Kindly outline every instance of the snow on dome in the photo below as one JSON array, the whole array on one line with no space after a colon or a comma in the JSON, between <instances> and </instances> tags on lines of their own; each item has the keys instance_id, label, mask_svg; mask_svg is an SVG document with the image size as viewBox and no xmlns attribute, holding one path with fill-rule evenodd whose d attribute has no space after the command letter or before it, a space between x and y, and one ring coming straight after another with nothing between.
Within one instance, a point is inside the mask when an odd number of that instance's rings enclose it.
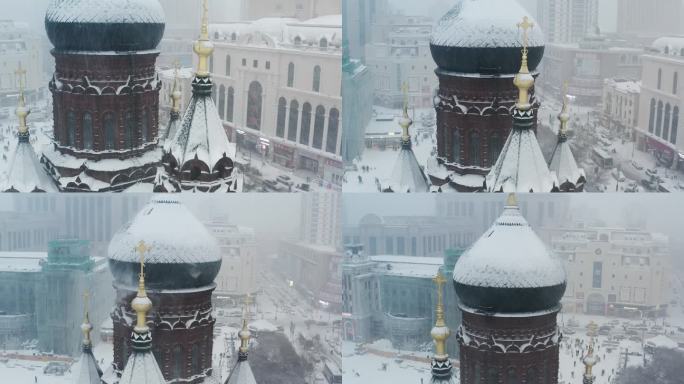
<instances>
[{"instance_id":1,"label":"snow on dome","mask_svg":"<svg viewBox=\"0 0 684 384\"><path fill-rule=\"evenodd\" d=\"M162 7L158 0L119 0L115 1L109 0L52 0L47 10L46 17L46 22L72 23L145 23L161 24L165 22L165 15Z\"/></svg>"},{"instance_id":2,"label":"snow on dome","mask_svg":"<svg viewBox=\"0 0 684 384\"><path fill-rule=\"evenodd\" d=\"M433 30L431 44L441 46L452 46L477 48L490 47L522 47L521 39L523 35L516 25L526 16L535 24L534 28L530 31L529 40L530 47L539 47L544 45L544 35L538 24L534 21L526 10L515 0L460 0L454 7L441 18Z\"/></svg>"},{"instance_id":3,"label":"snow on dome","mask_svg":"<svg viewBox=\"0 0 684 384\"><path fill-rule=\"evenodd\" d=\"M127 224L113 236L108 249L108 255L111 260L134 263L138 263L140 256L135 248L142 240L151 248L145 256L146 265L153 264L212 263L221 260L219 245L215 239L198 219L181 203L177 199L165 196L154 198Z\"/></svg>"},{"instance_id":4,"label":"snow on dome","mask_svg":"<svg viewBox=\"0 0 684 384\"><path fill-rule=\"evenodd\" d=\"M680 56L684 57L684 37L661 37L654 41L651 48L656 50L662 54L676 56Z\"/></svg>"},{"instance_id":5,"label":"snow on dome","mask_svg":"<svg viewBox=\"0 0 684 384\"><path fill-rule=\"evenodd\" d=\"M557 286L565 283L566 279L565 271L561 261L552 253L535 233L522 215L517 205L507 204L503 212L490 229L485 232L459 259L454 270L453 278L455 282L469 286L499 288L536 288Z\"/></svg>"}]
</instances>

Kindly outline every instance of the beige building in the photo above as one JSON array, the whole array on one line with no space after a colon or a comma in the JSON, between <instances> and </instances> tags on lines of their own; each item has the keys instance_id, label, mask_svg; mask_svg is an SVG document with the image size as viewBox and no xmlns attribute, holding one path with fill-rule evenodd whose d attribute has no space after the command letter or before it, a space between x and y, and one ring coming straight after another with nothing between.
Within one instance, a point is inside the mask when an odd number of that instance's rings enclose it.
<instances>
[{"instance_id":1,"label":"beige building","mask_svg":"<svg viewBox=\"0 0 684 384\"><path fill-rule=\"evenodd\" d=\"M299 20L306 20L328 15L341 14L341 0L242 0L243 19L248 20L255 20L267 17L288 17L295 18Z\"/></svg>"},{"instance_id":2,"label":"beige building","mask_svg":"<svg viewBox=\"0 0 684 384\"><path fill-rule=\"evenodd\" d=\"M43 49L40 39L35 35L27 24L4 20L0 20L0 107L16 105L20 78L24 83L25 88L30 99L42 88L47 84L43 76ZM21 67L26 73L20 76L16 71Z\"/></svg>"},{"instance_id":3,"label":"beige building","mask_svg":"<svg viewBox=\"0 0 684 384\"><path fill-rule=\"evenodd\" d=\"M255 293L257 288L256 279L257 252L254 229L227 224L227 219L215 219L204 224L207 228L218 241L222 254L221 268L215 280L217 287L214 295L226 297L237 297Z\"/></svg>"},{"instance_id":4,"label":"beige building","mask_svg":"<svg viewBox=\"0 0 684 384\"><path fill-rule=\"evenodd\" d=\"M631 135L633 131L638 124L639 108L639 99L641 86L640 82L626 80L612 79L607 79L604 81L603 96L603 114L602 116L604 125L618 132Z\"/></svg>"},{"instance_id":5,"label":"beige building","mask_svg":"<svg viewBox=\"0 0 684 384\"><path fill-rule=\"evenodd\" d=\"M642 56L643 69L637 132L637 146L639 150L651 152L661 163L670 165L674 168L681 168L684 161L684 135L680 122L680 111L684 103L684 92L680 79L684 74L684 38L678 37L666 37L656 40L648 54Z\"/></svg>"},{"instance_id":6,"label":"beige building","mask_svg":"<svg viewBox=\"0 0 684 384\"><path fill-rule=\"evenodd\" d=\"M666 311L670 301L671 283L671 257L669 247L669 239L664 235L635 230L612 228L579 228L554 230L551 239L552 250L565 260L568 283L563 300L564 310L569 313L582 313L633 317L650 316Z\"/></svg>"},{"instance_id":7,"label":"beige building","mask_svg":"<svg viewBox=\"0 0 684 384\"><path fill-rule=\"evenodd\" d=\"M658 37L670 34L680 34L684 33L684 16L684 1L680 0L618 0L618 6L617 29L618 33L625 35L632 35L646 37Z\"/></svg>"}]
</instances>

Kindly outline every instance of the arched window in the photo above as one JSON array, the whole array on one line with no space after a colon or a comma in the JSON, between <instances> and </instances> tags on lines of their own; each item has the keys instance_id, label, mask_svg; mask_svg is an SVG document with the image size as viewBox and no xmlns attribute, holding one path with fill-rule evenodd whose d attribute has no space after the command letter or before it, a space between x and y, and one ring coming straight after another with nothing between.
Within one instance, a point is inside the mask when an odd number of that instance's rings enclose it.
<instances>
[{"instance_id":1,"label":"arched window","mask_svg":"<svg viewBox=\"0 0 684 384\"><path fill-rule=\"evenodd\" d=\"M538 381L536 369L533 367L529 367L526 374L526 378L527 384L536 384Z\"/></svg>"},{"instance_id":2,"label":"arched window","mask_svg":"<svg viewBox=\"0 0 684 384\"><path fill-rule=\"evenodd\" d=\"M148 113L146 108L143 108L141 116L141 122L142 138L143 144L147 143L151 141L152 141L151 134L149 127Z\"/></svg>"},{"instance_id":3,"label":"arched window","mask_svg":"<svg viewBox=\"0 0 684 384\"><path fill-rule=\"evenodd\" d=\"M657 82L657 89L659 90L661 89L662 79L662 69L658 69Z\"/></svg>"},{"instance_id":4,"label":"arched window","mask_svg":"<svg viewBox=\"0 0 684 384\"><path fill-rule=\"evenodd\" d=\"M319 46L321 50L327 50L328 46L328 40L324 37L320 39Z\"/></svg>"},{"instance_id":5,"label":"arched window","mask_svg":"<svg viewBox=\"0 0 684 384\"><path fill-rule=\"evenodd\" d=\"M133 143L135 124L132 112L128 111L125 115L125 131L124 144L124 148L128 149L133 148Z\"/></svg>"},{"instance_id":6,"label":"arched window","mask_svg":"<svg viewBox=\"0 0 684 384\"><path fill-rule=\"evenodd\" d=\"M173 349L173 378L178 379L182 378L182 368L184 363L182 347L180 345L176 345Z\"/></svg>"},{"instance_id":7,"label":"arched window","mask_svg":"<svg viewBox=\"0 0 684 384\"><path fill-rule=\"evenodd\" d=\"M89 112L85 112L83 116L82 128L83 132L83 148L90 151L93 147L93 123L92 116Z\"/></svg>"},{"instance_id":8,"label":"arched window","mask_svg":"<svg viewBox=\"0 0 684 384\"><path fill-rule=\"evenodd\" d=\"M671 105L667 102L665 109L665 114L663 127L662 138L666 141L670 140L669 139L669 133L671 118Z\"/></svg>"},{"instance_id":9,"label":"arched window","mask_svg":"<svg viewBox=\"0 0 684 384\"><path fill-rule=\"evenodd\" d=\"M677 144L678 129L679 111L679 107L675 106L673 110L672 125L672 127L670 137L670 142L673 144Z\"/></svg>"},{"instance_id":10,"label":"arched window","mask_svg":"<svg viewBox=\"0 0 684 384\"><path fill-rule=\"evenodd\" d=\"M314 67L313 78L313 91L316 92L320 92L321 71L321 67L317 65L317 66Z\"/></svg>"},{"instance_id":11,"label":"arched window","mask_svg":"<svg viewBox=\"0 0 684 384\"><path fill-rule=\"evenodd\" d=\"M299 114L299 104L296 100L292 100L290 104L288 131L287 139L291 141L296 142L297 138L297 133Z\"/></svg>"},{"instance_id":12,"label":"arched window","mask_svg":"<svg viewBox=\"0 0 684 384\"><path fill-rule=\"evenodd\" d=\"M666 46L664 49L664 53L667 54L669 54L669 46Z\"/></svg>"},{"instance_id":13,"label":"arched window","mask_svg":"<svg viewBox=\"0 0 684 384\"><path fill-rule=\"evenodd\" d=\"M295 45L301 45L302 41L302 40L300 36L296 36L298 37L295 37L294 41Z\"/></svg>"},{"instance_id":14,"label":"arched window","mask_svg":"<svg viewBox=\"0 0 684 384\"><path fill-rule=\"evenodd\" d=\"M323 139L325 120L325 109L323 106L319 105L316 110L314 124L313 147L317 149L322 149L323 143Z\"/></svg>"},{"instance_id":15,"label":"arched window","mask_svg":"<svg viewBox=\"0 0 684 384\"><path fill-rule=\"evenodd\" d=\"M509 367L507 371L506 380L506 384L518 384L518 376L516 371L514 367Z\"/></svg>"},{"instance_id":16,"label":"arched window","mask_svg":"<svg viewBox=\"0 0 684 384\"><path fill-rule=\"evenodd\" d=\"M288 72L287 83L287 87L294 87L295 67L294 63L290 62L288 66Z\"/></svg>"},{"instance_id":17,"label":"arched window","mask_svg":"<svg viewBox=\"0 0 684 384\"><path fill-rule=\"evenodd\" d=\"M229 77L231 76L231 57L232 56L228 55L226 57L226 64L225 75Z\"/></svg>"},{"instance_id":18,"label":"arched window","mask_svg":"<svg viewBox=\"0 0 684 384\"><path fill-rule=\"evenodd\" d=\"M219 115L221 119L221 120L225 120L226 94L226 90L224 85L220 85L219 90L218 97L218 101Z\"/></svg>"},{"instance_id":19,"label":"arched window","mask_svg":"<svg viewBox=\"0 0 684 384\"><path fill-rule=\"evenodd\" d=\"M655 131L655 135L659 137L661 136L663 116L663 105L662 101L659 101L658 104L657 113L657 117Z\"/></svg>"},{"instance_id":20,"label":"arched window","mask_svg":"<svg viewBox=\"0 0 684 384\"><path fill-rule=\"evenodd\" d=\"M333 154L337 152L337 144L339 121L339 110L333 107L329 112L329 117L326 148L326 151Z\"/></svg>"},{"instance_id":21,"label":"arched window","mask_svg":"<svg viewBox=\"0 0 684 384\"><path fill-rule=\"evenodd\" d=\"M675 72L673 78L673 87L672 92L675 96L677 94L678 90L678 74L679 73Z\"/></svg>"},{"instance_id":22,"label":"arched window","mask_svg":"<svg viewBox=\"0 0 684 384\"><path fill-rule=\"evenodd\" d=\"M493 167L496 163L498 159L499 155L501 151L501 141L499 137L495 135L492 135L489 140L489 165Z\"/></svg>"},{"instance_id":23,"label":"arched window","mask_svg":"<svg viewBox=\"0 0 684 384\"><path fill-rule=\"evenodd\" d=\"M461 141L459 128L455 128L452 132L452 162L456 163L460 163Z\"/></svg>"},{"instance_id":24,"label":"arched window","mask_svg":"<svg viewBox=\"0 0 684 384\"><path fill-rule=\"evenodd\" d=\"M260 130L261 124L262 102L262 91L263 89L260 83L254 80L249 87L248 97L247 118L247 127L257 130Z\"/></svg>"},{"instance_id":25,"label":"arched window","mask_svg":"<svg viewBox=\"0 0 684 384\"><path fill-rule=\"evenodd\" d=\"M654 132L655 117L655 113L656 105L655 99L652 98L650 104L649 126L649 132L652 133Z\"/></svg>"},{"instance_id":26,"label":"arched window","mask_svg":"<svg viewBox=\"0 0 684 384\"><path fill-rule=\"evenodd\" d=\"M279 100L278 107L277 123L276 130L276 135L281 138L285 138L285 128L287 108L287 102L285 98L281 97Z\"/></svg>"},{"instance_id":27,"label":"arched window","mask_svg":"<svg viewBox=\"0 0 684 384\"><path fill-rule=\"evenodd\" d=\"M116 149L116 121L115 117L113 113L106 113L103 120L104 134L105 150L112 150Z\"/></svg>"},{"instance_id":28,"label":"arched window","mask_svg":"<svg viewBox=\"0 0 684 384\"><path fill-rule=\"evenodd\" d=\"M73 111L69 111L67 115L67 140L66 145L69 146L75 146L76 126L76 117L74 112Z\"/></svg>"},{"instance_id":29,"label":"arched window","mask_svg":"<svg viewBox=\"0 0 684 384\"><path fill-rule=\"evenodd\" d=\"M233 87L229 87L228 90L227 99L227 103L226 120L232 122L234 121L234 94L235 92Z\"/></svg>"},{"instance_id":30,"label":"arched window","mask_svg":"<svg viewBox=\"0 0 684 384\"><path fill-rule=\"evenodd\" d=\"M311 104L307 102L303 105L302 112L301 126L300 141L301 144L308 145L309 143L311 126L312 118L312 108Z\"/></svg>"},{"instance_id":31,"label":"arched window","mask_svg":"<svg viewBox=\"0 0 684 384\"><path fill-rule=\"evenodd\" d=\"M469 149L470 161L471 165L476 166L481 166L480 145L480 140L479 136L477 132L472 132L470 136L469 145Z\"/></svg>"},{"instance_id":32,"label":"arched window","mask_svg":"<svg viewBox=\"0 0 684 384\"><path fill-rule=\"evenodd\" d=\"M192 372L190 372L194 375L197 375L201 373L200 356L199 348L198 344L194 344L192 347L191 352L191 358Z\"/></svg>"},{"instance_id":33,"label":"arched window","mask_svg":"<svg viewBox=\"0 0 684 384\"><path fill-rule=\"evenodd\" d=\"M237 36L235 32L234 31L231 35L231 39L232 41L236 41L237 40Z\"/></svg>"}]
</instances>

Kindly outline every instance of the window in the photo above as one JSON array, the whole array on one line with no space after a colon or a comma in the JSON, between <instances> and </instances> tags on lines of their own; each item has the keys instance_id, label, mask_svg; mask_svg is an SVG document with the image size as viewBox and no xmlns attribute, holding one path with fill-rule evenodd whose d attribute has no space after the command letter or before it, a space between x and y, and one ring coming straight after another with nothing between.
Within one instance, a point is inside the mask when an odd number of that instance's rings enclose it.
<instances>
[{"instance_id":1,"label":"window","mask_svg":"<svg viewBox=\"0 0 684 384\"><path fill-rule=\"evenodd\" d=\"M309 144L312 116L312 108L311 104L307 102L303 106L302 113L300 138L299 142L302 144L307 145Z\"/></svg>"},{"instance_id":2,"label":"window","mask_svg":"<svg viewBox=\"0 0 684 384\"><path fill-rule=\"evenodd\" d=\"M271 62L270 61L266 61L265 66L266 70L270 70L271 66Z\"/></svg>"},{"instance_id":3,"label":"window","mask_svg":"<svg viewBox=\"0 0 684 384\"><path fill-rule=\"evenodd\" d=\"M254 80L249 87L248 97L247 118L246 123L247 127L257 130L260 130L261 124L262 102L262 91L263 89L260 83Z\"/></svg>"},{"instance_id":4,"label":"window","mask_svg":"<svg viewBox=\"0 0 684 384\"><path fill-rule=\"evenodd\" d=\"M678 74L676 71L673 76L673 85L672 92L675 96L677 94L678 90Z\"/></svg>"},{"instance_id":5,"label":"window","mask_svg":"<svg viewBox=\"0 0 684 384\"><path fill-rule=\"evenodd\" d=\"M489 368L487 372L487 384L498 384L498 372L496 368Z\"/></svg>"},{"instance_id":6,"label":"window","mask_svg":"<svg viewBox=\"0 0 684 384\"><path fill-rule=\"evenodd\" d=\"M106 113L103 120L105 144L105 150L112 150L116 149L115 141L116 139L116 122L115 117L113 113Z\"/></svg>"},{"instance_id":7,"label":"window","mask_svg":"<svg viewBox=\"0 0 684 384\"><path fill-rule=\"evenodd\" d=\"M82 126L83 132L83 148L90 151L93 147L93 123L92 116L89 112L85 112L83 118L83 122Z\"/></svg>"},{"instance_id":8,"label":"window","mask_svg":"<svg viewBox=\"0 0 684 384\"><path fill-rule=\"evenodd\" d=\"M675 106L673 110L672 125L672 127L670 135L670 142L673 144L677 144L678 127L679 111L679 107Z\"/></svg>"},{"instance_id":9,"label":"window","mask_svg":"<svg viewBox=\"0 0 684 384\"><path fill-rule=\"evenodd\" d=\"M470 164L474 166L481 166L480 147L480 140L479 136L477 132L472 132L470 136L469 149L470 160Z\"/></svg>"},{"instance_id":10,"label":"window","mask_svg":"<svg viewBox=\"0 0 684 384\"><path fill-rule=\"evenodd\" d=\"M135 122L132 114L129 110L125 115L125 131L124 144L124 148L128 149L133 148L133 142L135 126Z\"/></svg>"},{"instance_id":11,"label":"window","mask_svg":"<svg viewBox=\"0 0 684 384\"><path fill-rule=\"evenodd\" d=\"M313 91L316 92L320 92L321 71L321 67L317 65L317 66L314 67L313 78Z\"/></svg>"},{"instance_id":12,"label":"window","mask_svg":"<svg viewBox=\"0 0 684 384\"><path fill-rule=\"evenodd\" d=\"M243 58L242 61L242 66L246 66L247 65L247 61L246 58Z\"/></svg>"},{"instance_id":13,"label":"window","mask_svg":"<svg viewBox=\"0 0 684 384\"><path fill-rule=\"evenodd\" d=\"M665 109L665 115L663 127L662 138L666 141L670 140L669 139L669 133L671 117L671 105L667 102Z\"/></svg>"},{"instance_id":14,"label":"window","mask_svg":"<svg viewBox=\"0 0 684 384\"><path fill-rule=\"evenodd\" d=\"M459 163L460 161L460 154L461 150L460 141L460 132L458 128L455 128L452 132L452 157L451 161L455 163Z\"/></svg>"},{"instance_id":15,"label":"window","mask_svg":"<svg viewBox=\"0 0 684 384\"><path fill-rule=\"evenodd\" d=\"M258 60L253 60L253 68L258 68Z\"/></svg>"},{"instance_id":16,"label":"window","mask_svg":"<svg viewBox=\"0 0 684 384\"><path fill-rule=\"evenodd\" d=\"M69 146L74 146L75 144L76 122L76 117L74 112L73 111L69 111L67 115L67 138L66 145Z\"/></svg>"},{"instance_id":17,"label":"window","mask_svg":"<svg viewBox=\"0 0 684 384\"><path fill-rule=\"evenodd\" d=\"M287 102L285 98L281 97L279 100L278 107L277 123L276 130L276 135L281 138L284 138L285 132L285 126L287 107Z\"/></svg>"},{"instance_id":18,"label":"window","mask_svg":"<svg viewBox=\"0 0 684 384\"><path fill-rule=\"evenodd\" d=\"M656 104L655 99L651 99L650 106L649 125L649 132L652 133L654 132L655 116L655 112Z\"/></svg>"},{"instance_id":19,"label":"window","mask_svg":"<svg viewBox=\"0 0 684 384\"><path fill-rule=\"evenodd\" d=\"M288 72L287 83L287 87L292 87L294 86L295 68L294 63L290 62L288 66Z\"/></svg>"},{"instance_id":20,"label":"window","mask_svg":"<svg viewBox=\"0 0 684 384\"><path fill-rule=\"evenodd\" d=\"M226 64L225 75L228 77L232 76L231 75L231 57L232 56L228 55L226 57Z\"/></svg>"},{"instance_id":21,"label":"window","mask_svg":"<svg viewBox=\"0 0 684 384\"><path fill-rule=\"evenodd\" d=\"M389 255L395 254L394 253L394 242L393 237L389 236L385 238L386 243L385 248L385 253Z\"/></svg>"},{"instance_id":22,"label":"window","mask_svg":"<svg viewBox=\"0 0 684 384\"><path fill-rule=\"evenodd\" d=\"M192 346L191 353L192 357L191 355L192 372L190 372L194 375L198 375L201 374L200 355L199 351L199 347L196 343Z\"/></svg>"},{"instance_id":23,"label":"window","mask_svg":"<svg viewBox=\"0 0 684 384\"><path fill-rule=\"evenodd\" d=\"M227 99L227 103L226 120L232 122L233 122L234 116L234 88L229 86L228 90Z\"/></svg>"},{"instance_id":24,"label":"window","mask_svg":"<svg viewBox=\"0 0 684 384\"><path fill-rule=\"evenodd\" d=\"M221 120L225 120L225 112L226 94L226 90L224 85L220 85L219 89L218 98L218 103L219 115L221 119Z\"/></svg>"},{"instance_id":25,"label":"window","mask_svg":"<svg viewBox=\"0 0 684 384\"><path fill-rule=\"evenodd\" d=\"M143 144L152 141L152 139L150 133L148 117L148 113L146 108L144 108L141 115L141 120L142 138Z\"/></svg>"},{"instance_id":26,"label":"window","mask_svg":"<svg viewBox=\"0 0 684 384\"><path fill-rule=\"evenodd\" d=\"M182 349L181 345L176 345L173 349L173 378L178 379L182 377L183 356Z\"/></svg>"},{"instance_id":27,"label":"window","mask_svg":"<svg viewBox=\"0 0 684 384\"><path fill-rule=\"evenodd\" d=\"M658 69L657 82L657 89L659 90L661 89L662 77L662 69Z\"/></svg>"},{"instance_id":28,"label":"window","mask_svg":"<svg viewBox=\"0 0 684 384\"><path fill-rule=\"evenodd\" d=\"M662 101L659 101L658 104L657 113L657 117L655 131L655 135L659 137L661 136L663 116L663 105Z\"/></svg>"},{"instance_id":29,"label":"window","mask_svg":"<svg viewBox=\"0 0 684 384\"><path fill-rule=\"evenodd\" d=\"M290 104L290 110L288 130L288 135L287 139L291 141L296 142L297 138L297 130L299 114L299 104L296 100L292 100Z\"/></svg>"},{"instance_id":30,"label":"window","mask_svg":"<svg viewBox=\"0 0 684 384\"><path fill-rule=\"evenodd\" d=\"M527 384L535 384L538 382L537 377L536 369L533 367L529 367L531 368L528 368L526 376Z\"/></svg>"},{"instance_id":31,"label":"window","mask_svg":"<svg viewBox=\"0 0 684 384\"><path fill-rule=\"evenodd\" d=\"M602 262L594 262L593 265L592 287L598 289L602 288Z\"/></svg>"},{"instance_id":32,"label":"window","mask_svg":"<svg viewBox=\"0 0 684 384\"><path fill-rule=\"evenodd\" d=\"M339 112L335 107L329 111L329 117L327 137L326 150L327 152L335 154L337 151L338 131L339 123Z\"/></svg>"},{"instance_id":33,"label":"window","mask_svg":"<svg viewBox=\"0 0 684 384\"><path fill-rule=\"evenodd\" d=\"M320 39L319 45L321 50L327 50L328 46L328 41L325 37Z\"/></svg>"},{"instance_id":34,"label":"window","mask_svg":"<svg viewBox=\"0 0 684 384\"><path fill-rule=\"evenodd\" d=\"M518 378L517 373L514 367L509 367L507 371L506 383L509 384L517 384L518 382Z\"/></svg>"},{"instance_id":35,"label":"window","mask_svg":"<svg viewBox=\"0 0 684 384\"><path fill-rule=\"evenodd\" d=\"M319 105L316 110L315 117L314 126L313 147L317 149L322 149L323 143L323 137L325 121L325 108Z\"/></svg>"}]
</instances>

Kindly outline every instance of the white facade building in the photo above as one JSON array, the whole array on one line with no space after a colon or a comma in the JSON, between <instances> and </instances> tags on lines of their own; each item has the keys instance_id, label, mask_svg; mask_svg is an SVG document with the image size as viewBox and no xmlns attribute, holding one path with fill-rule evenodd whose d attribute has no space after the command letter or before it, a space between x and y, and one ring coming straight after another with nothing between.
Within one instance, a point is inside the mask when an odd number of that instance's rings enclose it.
<instances>
[{"instance_id":1,"label":"white facade building","mask_svg":"<svg viewBox=\"0 0 684 384\"><path fill-rule=\"evenodd\" d=\"M639 99L641 88L641 83L627 80L605 79L604 83L603 96L603 117L606 124L610 128L622 133L627 133L631 134L634 128L638 126L639 108Z\"/></svg>"},{"instance_id":2,"label":"white facade building","mask_svg":"<svg viewBox=\"0 0 684 384\"><path fill-rule=\"evenodd\" d=\"M545 33L548 42L555 43L575 43L580 41L588 34L595 31L598 26L598 0L545 0L537 2L537 20Z\"/></svg>"},{"instance_id":3,"label":"white facade building","mask_svg":"<svg viewBox=\"0 0 684 384\"><path fill-rule=\"evenodd\" d=\"M308 244L314 245L329 246L336 249L340 244L341 238L340 234L342 209L341 195L338 193L307 193L302 195L301 218L301 240Z\"/></svg>"},{"instance_id":4,"label":"white facade building","mask_svg":"<svg viewBox=\"0 0 684 384\"><path fill-rule=\"evenodd\" d=\"M214 24L210 26L210 34L215 45L215 52L210 64L216 95L216 103L227 130L241 148L256 151L285 168L308 171L313 178L341 185L343 169L341 158L341 99L342 15L331 15L301 22L295 19L277 18L262 19L251 22Z\"/></svg>"},{"instance_id":5,"label":"white facade building","mask_svg":"<svg viewBox=\"0 0 684 384\"><path fill-rule=\"evenodd\" d=\"M15 106L18 95L20 76L16 73L19 68L27 72L21 76L28 97L31 99L35 93L46 85L43 76L43 51L39 37L35 35L27 24L4 20L0 20L0 106Z\"/></svg>"},{"instance_id":6,"label":"white facade building","mask_svg":"<svg viewBox=\"0 0 684 384\"><path fill-rule=\"evenodd\" d=\"M684 135L680 122L680 111L684 104L684 90L681 85L680 79L684 74L684 38L676 37L665 37L655 41L650 52L642 57L643 69L637 133L637 149L652 152L662 163L669 164L674 168L681 168L684 161Z\"/></svg>"},{"instance_id":7,"label":"white facade building","mask_svg":"<svg viewBox=\"0 0 684 384\"><path fill-rule=\"evenodd\" d=\"M217 286L215 294L219 296L243 296L254 293L257 287L256 282L256 259L257 255L254 229L227 224L227 220L216 219L205 223L206 227L218 241L221 250L222 258L221 268L215 280Z\"/></svg>"},{"instance_id":8,"label":"white facade building","mask_svg":"<svg viewBox=\"0 0 684 384\"><path fill-rule=\"evenodd\" d=\"M565 262L568 283L563 302L565 310L569 312L637 317L661 314L668 307L671 288L671 259L668 238L663 235L637 230L614 228L557 229L551 236L551 247Z\"/></svg>"}]
</instances>

